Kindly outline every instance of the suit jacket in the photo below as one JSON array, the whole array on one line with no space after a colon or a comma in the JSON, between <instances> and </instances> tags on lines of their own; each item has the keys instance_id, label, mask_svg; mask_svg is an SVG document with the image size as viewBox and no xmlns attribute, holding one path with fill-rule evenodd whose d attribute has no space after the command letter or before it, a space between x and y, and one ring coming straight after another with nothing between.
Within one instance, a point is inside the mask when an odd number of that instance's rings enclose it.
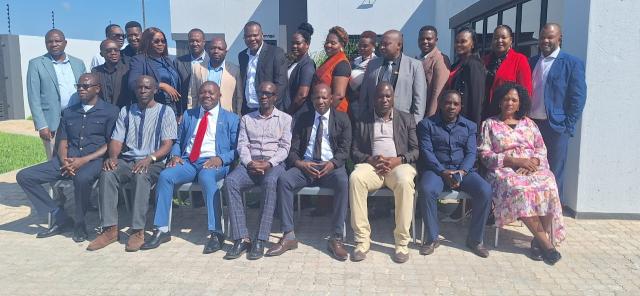
<instances>
[{"instance_id":1,"label":"suit jacket","mask_svg":"<svg viewBox=\"0 0 640 296\"><path fill-rule=\"evenodd\" d=\"M310 87L313 82L314 75L316 67L315 62L308 56L310 55L305 55L298 63L292 71L289 77L288 90L288 99L287 108L292 103L294 99L297 94L298 89L303 81L307 81L311 82ZM305 104L302 105L298 111L296 111L296 114L302 114L307 111L313 110L314 108L312 102L308 97Z\"/></svg>"},{"instance_id":2,"label":"suit jacket","mask_svg":"<svg viewBox=\"0 0 640 296\"><path fill-rule=\"evenodd\" d=\"M328 125L330 146L333 153L333 157L330 161L334 164L336 168L343 166L349 155L351 147L352 131L351 123L347 114L343 112L339 112L332 108L330 114ZM303 159L309 143L313 127L315 123L315 109L301 114L296 121L294 126L288 160L289 166L294 166L296 161Z\"/></svg>"},{"instance_id":3,"label":"suit jacket","mask_svg":"<svg viewBox=\"0 0 640 296\"><path fill-rule=\"evenodd\" d=\"M222 93L220 104L226 109L239 115L241 114L242 106L244 99L244 92L243 85L241 82L240 70L238 66L230 62L225 61L225 65L221 81L221 95Z\"/></svg>"},{"instance_id":4,"label":"suit jacket","mask_svg":"<svg viewBox=\"0 0 640 296\"><path fill-rule=\"evenodd\" d=\"M585 78L585 66L583 61L576 57L566 53L562 49L549 70L544 91L544 102L550 126L559 133L566 132L573 136L575 129L575 125L580 118L585 105L586 100L587 88ZM533 71L541 55L537 55L529 59L529 65Z\"/></svg>"},{"instance_id":5,"label":"suit jacket","mask_svg":"<svg viewBox=\"0 0 640 296\"><path fill-rule=\"evenodd\" d=\"M36 130L47 127L52 131L57 130L60 122L61 113L60 92L59 94L58 82L52 61L48 54L46 54L30 60L27 72L27 89L28 101ZM86 70L84 63L79 59L67 54L76 82Z\"/></svg>"},{"instance_id":6,"label":"suit jacket","mask_svg":"<svg viewBox=\"0 0 640 296\"><path fill-rule=\"evenodd\" d=\"M232 164L237 157L237 142L239 122L239 116L231 112L224 110L224 108L219 108L218 121L217 119L215 146L216 156L221 157L224 166L228 166ZM185 152L185 149L196 129L198 120L201 116L201 107L186 110L184 113L181 122L179 125L178 136L176 141L172 147L171 154L173 156L189 157Z\"/></svg>"},{"instance_id":7,"label":"suit jacket","mask_svg":"<svg viewBox=\"0 0 640 296\"><path fill-rule=\"evenodd\" d=\"M441 92L444 88L450 74L449 67L444 59L445 57L436 46L432 51L422 62L426 79L427 93L427 106L425 114L425 118L435 114L438 108L438 99Z\"/></svg>"},{"instance_id":8,"label":"suit jacket","mask_svg":"<svg viewBox=\"0 0 640 296\"><path fill-rule=\"evenodd\" d=\"M413 164L418 160L419 154L419 148L416 131L416 124L414 116L410 114L394 108L393 113L393 136L397 154L402 155L406 158L406 163ZM362 119L355 122L353 129L352 151L351 152L354 163L361 163L366 162L367 158L371 156L372 152L373 132L373 127L375 120L375 113L371 112L362 117Z\"/></svg>"},{"instance_id":9,"label":"suit jacket","mask_svg":"<svg viewBox=\"0 0 640 296\"><path fill-rule=\"evenodd\" d=\"M394 93L395 92L394 107L404 112L413 114L416 122L421 120L424 116L427 99L427 88L424 70L421 62L406 55L402 54L399 71ZM359 102L360 106L356 108L361 112L373 113L373 101L380 71L383 66L384 57L377 57L369 62L364 75L363 85L361 87Z\"/></svg>"},{"instance_id":10,"label":"suit jacket","mask_svg":"<svg viewBox=\"0 0 640 296\"><path fill-rule=\"evenodd\" d=\"M189 91L191 84L190 84L192 77L192 67L191 60L192 62L191 53L178 57L175 62L176 67L178 73L180 77L180 88L178 91L184 101L184 106L188 105L187 104L187 99ZM205 52L204 57L203 66L206 68L209 62L208 56ZM205 81L207 77L205 76L202 81L200 81L196 84L197 88ZM197 94L192 94L192 99L195 101L199 100ZM195 106L195 103L192 105Z\"/></svg>"},{"instance_id":11,"label":"suit jacket","mask_svg":"<svg viewBox=\"0 0 640 296\"><path fill-rule=\"evenodd\" d=\"M287 73L287 61L284 52L281 48L263 42L262 48L258 58L255 82L255 89L258 90L261 82L265 81L269 81L273 83L277 86L278 97L275 106L281 110L286 110L289 99L287 95L288 82ZM242 89L243 95L246 86L247 70L249 58L247 54L248 48L238 53L238 58L240 70L240 76L242 83ZM247 105L245 100L243 100L242 109L242 114L246 114Z\"/></svg>"}]
</instances>

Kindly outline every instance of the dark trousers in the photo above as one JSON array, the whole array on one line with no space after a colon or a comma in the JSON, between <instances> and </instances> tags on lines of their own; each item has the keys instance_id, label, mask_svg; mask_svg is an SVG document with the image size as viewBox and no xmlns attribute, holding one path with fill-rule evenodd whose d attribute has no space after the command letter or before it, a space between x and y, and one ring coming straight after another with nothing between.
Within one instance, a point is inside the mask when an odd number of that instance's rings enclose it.
<instances>
[{"instance_id":1,"label":"dark trousers","mask_svg":"<svg viewBox=\"0 0 640 296\"><path fill-rule=\"evenodd\" d=\"M69 177L61 175L60 167L62 166L56 155L51 160L24 169L19 172L16 177L18 183L25 192L39 215L45 216L58 208L58 204L50 197L48 192L43 188L42 184L65 179L72 179L74 186L74 196L75 208L74 219L76 223L84 223L84 218L87 210L93 184L100 174L103 161L101 158L93 160L80 167L75 176ZM58 219L65 217L59 216L53 218Z\"/></svg>"},{"instance_id":2,"label":"dark trousers","mask_svg":"<svg viewBox=\"0 0 640 296\"><path fill-rule=\"evenodd\" d=\"M225 179L225 189L228 200L230 225L231 233L230 238L233 240L249 237L246 221L246 217L242 197L242 191L257 185L261 185L264 196L261 205L261 212L259 228L257 238L258 239L267 241L269 237L275 208L277 183L278 179L285 171L283 163L268 170L266 174L262 176L250 175L244 165L238 165Z\"/></svg>"},{"instance_id":3,"label":"dark trousers","mask_svg":"<svg viewBox=\"0 0 640 296\"><path fill-rule=\"evenodd\" d=\"M550 169L554 174L558 188L561 204L565 205L564 193L563 195L564 181L564 170L567 157L568 143L570 136L568 133L559 133L550 127L548 120L534 120L538 126L543 137L547 151L547 158L549 163Z\"/></svg>"},{"instance_id":4,"label":"dark trousers","mask_svg":"<svg viewBox=\"0 0 640 296\"><path fill-rule=\"evenodd\" d=\"M472 212L472 216L469 228L467 239L475 243L479 243L483 242L484 232L484 227L490 211L492 191L491 187L480 175L475 172L471 172L464 176L459 188L457 190L467 193L471 196ZM437 213L437 202L438 196L442 193L445 188L444 182L441 176L432 171L428 170L423 172L420 178L419 188L420 190L422 212L427 234L426 241L431 242L437 239L439 234L439 229ZM451 189L446 186L446 189Z\"/></svg>"},{"instance_id":5,"label":"dark trousers","mask_svg":"<svg viewBox=\"0 0 640 296\"><path fill-rule=\"evenodd\" d=\"M135 161L126 161L122 159L118 159L118 164L115 170L109 171L103 171L100 176L99 187L99 197L101 218L103 227L113 226L118 224L118 190L120 186L124 186L130 182L134 182L132 209L132 229L139 230L145 228L146 220L146 215L148 208L151 188L158 178L160 172L166 164L159 162L150 165L147 173L133 173L132 169L135 164Z\"/></svg>"},{"instance_id":6,"label":"dark trousers","mask_svg":"<svg viewBox=\"0 0 640 296\"><path fill-rule=\"evenodd\" d=\"M279 211L282 221L282 232L288 232L294 230L293 206L294 200L294 193L300 189L307 186L318 186L330 188L334 190L332 226L333 234L338 234L342 237L347 212L348 202L348 177L345 168L341 167L333 170L326 175L319 179L313 179L295 167L286 171L278 180L278 199Z\"/></svg>"}]
</instances>

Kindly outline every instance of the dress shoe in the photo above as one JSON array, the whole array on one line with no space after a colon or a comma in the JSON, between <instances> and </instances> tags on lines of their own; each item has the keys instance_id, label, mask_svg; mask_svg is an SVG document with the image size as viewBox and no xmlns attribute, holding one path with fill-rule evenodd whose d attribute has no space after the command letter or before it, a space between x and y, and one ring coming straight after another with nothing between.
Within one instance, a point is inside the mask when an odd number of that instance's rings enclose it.
<instances>
[{"instance_id":1,"label":"dress shoe","mask_svg":"<svg viewBox=\"0 0 640 296\"><path fill-rule=\"evenodd\" d=\"M543 250L542 254L544 262L550 265L553 265L559 261L562 257L560 253L554 248L552 248L547 250Z\"/></svg>"},{"instance_id":2,"label":"dress shoe","mask_svg":"<svg viewBox=\"0 0 640 296\"><path fill-rule=\"evenodd\" d=\"M218 233L211 233L210 237L203 250L203 254L209 254L221 250L224 243L224 237L222 234Z\"/></svg>"},{"instance_id":3,"label":"dress shoe","mask_svg":"<svg viewBox=\"0 0 640 296\"><path fill-rule=\"evenodd\" d=\"M486 249L482 243L475 243L468 240L466 244L468 248L470 248L472 252L476 255L480 257L485 258L489 257L489 253L488 249Z\"/></svg>"},{"instance_id":4,"label":"dress shoe","mask_svg":"<svg viewBox=\"0 0 640 296\"><path fill-rule=\"evenodd\" d=\"M398 253L394 253L393 260L395 262L401 264L407 262L409 258L409 254L408 253L396 252Z\"/></svg>"},{"instance_id":5,"label":"dress shoe","mask_svg":"<svg viewBox=\"0 0 640 296\"><path fill-rule=\"evenodd\" d=\"M71 226L71 222L68 220L64 221L63 221L52 223L48 229L44 231L37 233L36 238L45 238L60 234L66 232L69 227Z\"/></svg>"},{"instance_id":6,"label":"dress shoe","mask_svg":"<svg viewBox=\"0 0 640 296\"><path fill-rule=\"evenodd\" d=\"M135 252L141 249L142 245L144 245L145 241L144 240L144 230L137 230L132 233L129 237L129 238L125 247L125 251L128 252Z\"/></svg>"},{"instance_id":7,"label":"dress shoe","mask_svg":"<svg viewBox=\"0 0 640 296\"><path fill-rule=\"evenodd\" d=\"M239 258L243 253L250 249L251 245L251 241L246 241L243 239L239 239L235 241L232 247L226 254L223 258L223 259L230 260Z\"/></svg>"},{"instance_id":8,"label":"dress shoe","mask_svg":"<svg viewBox=\"0 0 640 296\"><path fill-rule=\"evenodd\" d=\"M436 248L440 246L440 241L441 240L437 239L431 242L426 242L421 245L419 252L422 255L428 255L433 254Z\"/></svg>"},{"instance_id":9,"label":"dress shoe","mask_svg":"<svg viewBox=\"0 0 640 296\"><path fill-rule=\"evenodd\" d=\"M86 229L86 227L84 223L79 223L74 225L74 232L72 238L74 242L79 243L83 242L87 239L88 235Z\"/></svg>"},{"instance_id":10,"label":"dress shoe","mask_svg":"<svg viewBox=\"0 0 640 296\"><path fill-rule=\"evenodd\" d=\"M155 229L151 237L147 240L144 243L140 248L140 249L145 250L154 249L160 246L160 244L167 242L171 240L171 235L169 231L167 232L161 232L160 230L156 229Z\"/></svg>"},{"instance_id":11,"label":"dress shoe","mask_svg":"<svg viewBox=\"0 0 640 296\"><path fill-rule=\"evenodd\" d=\"M357 262L362 261L366 259L366 253L367 255L368 251L363 251L356 249L351 256L351 260L355 262Z\"/></svg>"},{"instance_id":12,"label":"dress shoe","mask_svg":"<svg viewBox=\"0 0 640 296\"><path fill-rule=\"evenodd\" d=\"M286 252L286 251L296 249L298 248L298 241L294 239L285 239L284 237L280 239L278 243L274 244L273 243L264 255L270 257L275 256L279 256Z\"/></svg>"},{"instance_id":13,"label":"dress shoe","mask_svg":"<svg viewBox=\"0 0 640 296\"><path fill-rule=\"evenodd\" d=\"M118 230L117 226L111 226L103 229L103 230L94 240L90 242L89 246L87 248L88 251L93 251L101 249L114 242L118 241Z\"/></svg>"},{"instance_id":14,"label":"dress shoe","mask_svg":"<svg viewBox=\"0 0 640 296\"><path fill-rule=\"evenodd\" d=\"M262 258L264 254L264 245L265 241L257 239L252 245L251 249L247 255L247 259L252 260L256 260Z\"/></svg>"},{"instance_id":15,"label":"dress shoe","mask_svg":"<svg viewBox=\"0 0 640 296\"><path fill-rule=\"evenodd\" d=\"M536 239L535 238L531 241L530 254L530 258L535 261L542 261L543 259L542 251Z\"/></svg>"},{"instance_id":16,"label":"dress shoe","mask_svg":"<svg viewBox=\"0 0 640 296\"><path fill-rule=\"evenodd\" d=\"M338 237L332 237L328 242L328 250L334 258L338 260L343 261L347 260L348 256L348 252L345 248L342 238Z\"/></svg>"}]
</instances>

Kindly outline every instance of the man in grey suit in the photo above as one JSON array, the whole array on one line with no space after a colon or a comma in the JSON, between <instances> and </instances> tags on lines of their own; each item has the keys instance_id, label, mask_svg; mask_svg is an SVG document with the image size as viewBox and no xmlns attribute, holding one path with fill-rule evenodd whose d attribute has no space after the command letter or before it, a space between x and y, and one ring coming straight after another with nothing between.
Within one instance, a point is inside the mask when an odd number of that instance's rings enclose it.
<instances>
[{"instance_id":1,"label":"man in grey suit","mask_svg":"<svg viewBox=\"0 0 640 296\"><path fill-rule=\"evenodd\" d=\"M427 88L424 70L420 61L407 56L402 53L403 41L403 36L401 32L397 30L390 30L384 33L380 47L381 56L370 61L364 75L364 80L357 108L358 114L365 111L367 115L373 111L373 101L378 83L384 81L391 83L395 90L394 94L395 98L395 102L394 107L399 110L414 115L417 122L423 119L426 107Z\"/></svg>"},{"instance_id":2,"label":"man in grey suit","mask_svg":"<svg viewBox=\"0 0 640 296\"><path fill-rule=\"evenodd\" d=\"M70 56L64 52L67 43L64 33L57 29L52 29L45 35L45 43L48 53L35 58L29 61L27 76L27 88L28 100L35 128L39 131L39 135L43 142L48 159L51 159L55 143L55 134L60 122L61 111L67 107L79 102L78 96L76 92L75 83L86 70L84 63L80 59Z\"/></svg>"}]
</instances>

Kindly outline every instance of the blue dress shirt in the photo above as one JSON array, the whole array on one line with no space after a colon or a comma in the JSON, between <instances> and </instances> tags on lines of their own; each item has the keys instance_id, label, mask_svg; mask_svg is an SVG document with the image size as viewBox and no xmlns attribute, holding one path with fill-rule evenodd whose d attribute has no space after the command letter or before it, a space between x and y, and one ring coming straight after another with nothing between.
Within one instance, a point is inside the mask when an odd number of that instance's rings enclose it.
<instances>
[{"instance_id":1,"label":"blue dress shirt","mask_svg":"<svg viewBox=\"0 0 640 296\"><path fill-rule=\"evenodd\" d=\"M420 156L422 164L428 169L440 174L445 170L463 170L467 172L472 171L476 160L477 152L476 140L477 130L476 124L462 116L458 116L457 120L452 123L445 123L439 112L428 118L423 119L417 126L417 135L419 139Z\"/></svg>"}]
</instances>

